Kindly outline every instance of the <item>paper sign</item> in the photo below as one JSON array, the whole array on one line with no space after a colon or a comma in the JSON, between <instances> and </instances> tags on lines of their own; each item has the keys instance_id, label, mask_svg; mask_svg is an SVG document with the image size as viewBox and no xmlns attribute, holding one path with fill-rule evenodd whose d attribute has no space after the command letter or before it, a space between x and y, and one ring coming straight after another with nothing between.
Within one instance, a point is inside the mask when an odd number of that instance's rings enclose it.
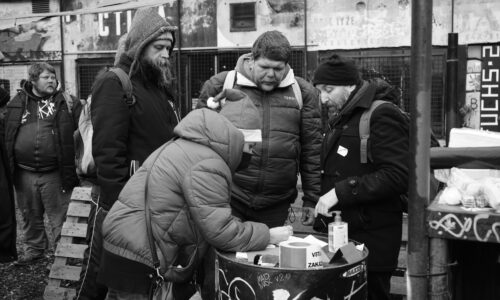
<instances>
[{"instance_id":1,"label":"paper sign","mask_svg":"<svg viewBox=\"0 0 500 300\"><path fill-rule=\"evenodd\" d=\"M339 146L337 153L343 157L345 157L348 153L348 149L340 145Z\"/></svg>"}]
</instances>

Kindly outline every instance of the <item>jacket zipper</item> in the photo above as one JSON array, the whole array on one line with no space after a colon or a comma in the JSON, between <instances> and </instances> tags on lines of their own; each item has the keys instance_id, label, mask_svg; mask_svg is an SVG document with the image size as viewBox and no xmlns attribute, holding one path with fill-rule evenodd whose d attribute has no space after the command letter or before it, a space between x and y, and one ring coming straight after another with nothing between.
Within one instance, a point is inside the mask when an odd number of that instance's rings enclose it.
<instances>
[{"instance_id":1,"label":"jacket zipper","mask_svg":"<svg viewBox=\"0 0 500 300\"><path fill-rule=\"evenodd\" d=\"M40 168L39 167L40 162L39 151L39 147L40 141L39 137L40 129L39 119L40 109L39 104L40 103L36 102L37 109L36 110L37 128L35 142L35 161L36 169Z\"/></svg>"},{"instance_id":2,"label":"jacket zipper","mask_svg":"<svg viewBox=\"0 0 500 300\"><path fill-rule=\"evenodd\" d=\"M270 105L267 92L263 92L262 102L263 110L263 124L262 137L263 141L262 148L262 154L259 167L259 179L258 184L257 193L261 193L263 189L264 185L265 177L265 172L263 169L265 163L268 159L269 147L269 139L270 117ZM254 199L251 199L252 203L252 207L254 207Z\"/></svg>"},{"instance_id":3,"label":"jacket zipper","mask_svg":"<svg viewBox=\"0 0 500 300\"><path fill-rule=\"evenodd\" d=\"M168 100L169 103L172 108L173 111L176 118L178 124L180 121L180 119L177 111L174 104L171 100Z\"/></svg>"}]
</instances>

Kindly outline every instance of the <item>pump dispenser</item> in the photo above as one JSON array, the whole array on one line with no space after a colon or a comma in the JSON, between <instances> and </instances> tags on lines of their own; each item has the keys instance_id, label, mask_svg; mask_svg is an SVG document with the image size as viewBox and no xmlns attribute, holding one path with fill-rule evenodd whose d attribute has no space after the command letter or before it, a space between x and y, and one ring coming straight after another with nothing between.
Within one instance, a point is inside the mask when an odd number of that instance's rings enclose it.
<instances>
[{"instance_id":1,"label":"pump dispenser","mask_svg":"<svg viewBox=\"0 0 500 300\"><path fill-rule=\"evenodd\" d=\"M329 223L328 227L329 247L329 252L336 252L340 248L348 243L348 224L342 221L341 216L341 211L333 211L335 214L334 222Z\"/></svg>"}]
</instances>

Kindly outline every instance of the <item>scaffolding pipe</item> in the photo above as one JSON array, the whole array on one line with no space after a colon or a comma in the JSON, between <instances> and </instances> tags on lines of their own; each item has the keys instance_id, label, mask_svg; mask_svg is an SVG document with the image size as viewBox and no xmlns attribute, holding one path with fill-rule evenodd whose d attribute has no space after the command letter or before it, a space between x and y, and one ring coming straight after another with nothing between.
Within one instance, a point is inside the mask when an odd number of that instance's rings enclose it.
<instances>
[{"instance_id":1,"label":"scaffolding pipe","mask_svg":"<svg viewBox=\"0 0 500 300\"><path fill-rule=\"evenodd\" d=\"M181 70L182 48L182 24L181 20L182 14L182 0L177 0L177 25L178 29L177 31L178 35L177 48L178 49L177 54L176 72L177 72L176 76L177 80L176 79L177 85L177 105L178 109L180 107L181 118L185 116L191 109L192 104L191 99L186 96L186 100L183 104L181 77L182 78L181 74L182 68ZM187 91L185 91L185 95L188 95Z\"/></svg>"},{"instance_id":2,"label":"scaffolding pipe","mask_svg":"<svg viewBox=\"0 0 500 300\"><path fill-rule=\"evenodd\" d=\"M304 58L303 56L304 61L303 64L304 70L302 75L304 79L308 80L308 52L307 41L308 37L307 32L307 0L304 0L304 49Z\"/></svg>"},{"instance_id":3,"label":"scaffolding pipe","mask_svg":"<svg viewBox=\"0 0 500 300\"><path fill-rule=\"evenodd\" d=\"M433 1L429 0L412 0L411 48L412 46L410 72L410 102L411 119L410 128L410 154L409 193L408 234L409 238L407 258L408 266L407 272L408 280L408 299L419 300L428 299L429 241L426 234L425 211L429 201L429 190L430 168L429 162L430 152L430 121L432 66L432 11Z\"/></svg>"},{"instance_id":4,"label":"scaffolding pipe","mask_svg":"<svg viewBox=\"0 0 500 300\"><path fill-rule=\"evenodd\" d=\"M458 81L458 33L448 33L448 47L447 51L446 72L446 112L445 116L446 132L446 140L448 145L449 141L449 137L451 129L457 127L458 103L457 83Z\"/></svg>"}]
</instances>

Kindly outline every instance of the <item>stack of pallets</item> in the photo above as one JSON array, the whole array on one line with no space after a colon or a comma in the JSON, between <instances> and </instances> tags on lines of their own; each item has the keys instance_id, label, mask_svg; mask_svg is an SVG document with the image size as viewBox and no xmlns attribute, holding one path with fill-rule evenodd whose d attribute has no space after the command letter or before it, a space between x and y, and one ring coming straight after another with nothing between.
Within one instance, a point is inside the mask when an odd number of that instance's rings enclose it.
<instances>
[{"instance_id":1,"label":"stack of pallets","mask_svg":"<svg viewBox=\"0 0 500 300\"><path fill-rule=\"evenodd\" d=\"M75 187L72 193L67 213L67 217L61 232L61 237L57 245L55 253L55 259L50 271L48 283L44 292L44 299L66 299L70 300L74 298L76 294L76 290L75 285L77 285L80 278L80 274L84 251L88 246L85 241L87 229L88 220L91 208L91 187Z\"/></svg>"}]
</instances>

